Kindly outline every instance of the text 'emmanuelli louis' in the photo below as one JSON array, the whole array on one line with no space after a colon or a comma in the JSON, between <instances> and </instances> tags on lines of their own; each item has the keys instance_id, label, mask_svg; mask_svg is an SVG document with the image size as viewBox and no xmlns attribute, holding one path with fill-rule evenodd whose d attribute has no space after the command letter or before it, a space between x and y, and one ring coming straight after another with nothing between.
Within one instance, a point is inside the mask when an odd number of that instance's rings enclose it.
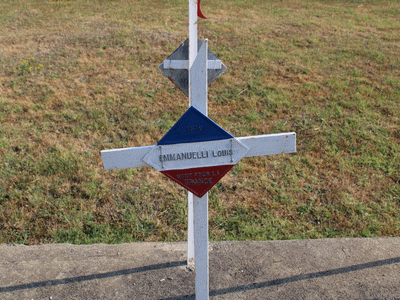
<instances>
[{"instance_id":1,"label":"text 'emmanuelli louis'","mask_svg":"<svg viewBox=\"0 0 400 300\"><path fill-rule=\"evenodd\" d=\"M233 151L234 150L231 149L227 150L220 150L216 151L212 150L208 151L200 151L186 152L170 154L159 155L159 159L161 162L168 161L186 160L193 159L215 158L225 156L229 156L233 155Z\"/></svg>"}]
</instances>

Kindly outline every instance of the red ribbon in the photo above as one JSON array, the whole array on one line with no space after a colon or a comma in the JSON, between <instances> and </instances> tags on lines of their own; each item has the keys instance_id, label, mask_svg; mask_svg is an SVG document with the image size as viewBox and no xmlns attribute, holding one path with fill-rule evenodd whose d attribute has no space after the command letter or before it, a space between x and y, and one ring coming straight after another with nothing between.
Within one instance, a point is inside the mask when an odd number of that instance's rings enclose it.
<instances>
[{"instance_id":1,"label":"red ribbon","mask_svg":"<svg viewBox=\"0 0 400 300\"><path fill-rule=\"evenodd\" d=\"M207 19L203 14L201 11L200 4L201 0L198 0L197 5L198 3L197 13L198 17L205 19Z\"/></svg>"}]
</instances>

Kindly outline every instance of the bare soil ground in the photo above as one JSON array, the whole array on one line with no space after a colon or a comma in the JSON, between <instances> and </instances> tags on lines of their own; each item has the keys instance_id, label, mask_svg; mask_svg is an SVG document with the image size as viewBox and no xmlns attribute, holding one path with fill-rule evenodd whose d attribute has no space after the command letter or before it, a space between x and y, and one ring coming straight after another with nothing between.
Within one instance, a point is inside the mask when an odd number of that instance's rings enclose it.
<instances>
[{"instance_id":1,"label":"bare soil ground","mask_svg":"<svg viewBox=\"0 0 400 300\"><path fill-rule=\"evenodd\" d=\"M210 244L210 299L386 299L400 299L400 238L365 239L331 239L288 241L242 242L215 242ZM165 300L194 299L194 282L195 272L186 268L186 243L129 243L131 244L109 245L100 244L88 246L63 244L32 246L14 245L0 245L0 299L161 299Z\"/></svg>"}]
</instances>

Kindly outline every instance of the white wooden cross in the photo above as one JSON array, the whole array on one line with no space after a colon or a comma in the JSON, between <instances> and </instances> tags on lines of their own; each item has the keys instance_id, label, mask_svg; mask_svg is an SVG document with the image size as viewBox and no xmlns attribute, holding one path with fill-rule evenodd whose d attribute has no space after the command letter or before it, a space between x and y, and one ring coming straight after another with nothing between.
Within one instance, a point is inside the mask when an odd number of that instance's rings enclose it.
<instances>
[{"instance_id":1,"label":"white wooden cross","mask_svg":"<svg viewBox=\"0 0 400 300\"><path fill-rule=\"evenodd\" d=\"M189 61L164 61L164 67L178 69L183 68L187 68L189 73L189 106L193 106L207 116L207 69L216 68L221 67L221 61L208 61L208 41L206 40L198 50L197 26L198 6L197 0L189 0ZM188 194L188 263L193 263L194 258L196 276L195 281L196 299L209 299L209 268L208 245L208 192L200 198L190 192ZM250 149L244 157L262 156L267 155L296 152L296 134L293 132L285 133L235 138L246 147ZM157 145L119 149L107 150L101 151L104 166L106 170L130 168L146 166L150 165L148 159L149 155Z\"/></svg>"}]
</instances>

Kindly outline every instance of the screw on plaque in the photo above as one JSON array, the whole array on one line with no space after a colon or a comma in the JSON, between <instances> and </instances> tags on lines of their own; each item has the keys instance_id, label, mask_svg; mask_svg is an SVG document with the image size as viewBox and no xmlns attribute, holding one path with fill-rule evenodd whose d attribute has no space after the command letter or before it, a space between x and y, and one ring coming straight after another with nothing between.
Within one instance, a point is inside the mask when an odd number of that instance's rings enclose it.
<instances>
[{"instance_id":1,"label":"screw on plaque","mask_svg":"<svg viewBox=\"0 0 400 300\"><path fill-rule=\"evenodd\" d=\"M231 158L231 164L233 161L233 141L231 138L230 142L231 146L231 154L230 152L231 156L230 154Z\"/></svg>"},{"instance_id":2,"label":"screw on plaque","mask_svg":"<svg viewBox=\"0 0 400 300\"><path fill-rule=\"evenodd\" d=\"M164 169L164 165L162 155L162 146L157 147L159 148L160 152L160 158L162 169Z\"/></svg>"}]
</instances>

